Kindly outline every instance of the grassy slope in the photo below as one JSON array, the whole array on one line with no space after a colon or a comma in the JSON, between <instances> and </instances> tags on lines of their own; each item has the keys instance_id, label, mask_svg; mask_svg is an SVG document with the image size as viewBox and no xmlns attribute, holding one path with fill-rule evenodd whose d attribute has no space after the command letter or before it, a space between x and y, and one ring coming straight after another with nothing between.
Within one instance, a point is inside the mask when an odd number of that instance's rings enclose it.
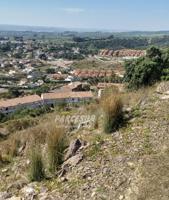
<instances>
[{"instance_id":1,"label":"grassy slope","mask_svg":"<svg viewBox=\"0 0 169 200\"><path fill-rule=\"evenodd\" d=\"M82 130L71 136L71 139L76 138L80 138L90 143L89 147L84 150L85 159L81 163L67 174L68 182L60 182L58 178L38 184L37 183L37 188L41 188L42 185L48 188L49 192L60 199L124 199L133 200L138 199L143 200L152 200L167 199L169 194L169 185L168 181L169 167L169 161L168 154L169 150L168 146L169 142L169 109L168 111L169 101L165 100L161 101L157 95L151 90L151 92L141 91L126 98L129 100L129 106L141 100L141 105L133 110L133 117L126 125L117 132L112 135L107 135L103 133L101 128L89 130ZM19 174L25 174L25 168L23 163L26 163L26 156L15 158L11 164L6 167L9 171L5 172L0 171L0 185L3 190L9 183L21 177ZM14 165L18 171L17 177L12 174L12 169ZM27 137L29 137L28 132L31 133L32 131L27 131ZM22 167L18 167L19 162ZM103 122L100 118L100 124ZM22 138L23 133L20 133Z\"/></svg>"}]
</instances>

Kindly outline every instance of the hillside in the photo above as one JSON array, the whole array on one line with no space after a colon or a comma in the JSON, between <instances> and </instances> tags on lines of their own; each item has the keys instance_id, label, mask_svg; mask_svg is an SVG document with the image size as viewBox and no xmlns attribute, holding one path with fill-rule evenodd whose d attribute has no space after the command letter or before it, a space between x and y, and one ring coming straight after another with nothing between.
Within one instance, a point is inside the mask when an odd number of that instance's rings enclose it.
<instances>
[{"instance_id":1,"label":"hillside","mask_svg":"<svg viewBox=\"0 0 169 200\"><path fill-rule=\"evenodd\" d=\"M169 97L168 93L169 89L169 84L167 83L153 87L123 94L125 117L125 123L116 131L111 134L104 134L102 128L102 123L103 119L100 113L97 116L101 116L98 120L98 127L74 129L68 131L69 145L71 144L70 152L74 148L74 153L70 154L70 158L64 162L60 171L53 177L49 176L41 182L29 182L27 175L27 169L29 169L30 163L28 154L32 137L36 138L40 141L44 153L47 146L43 142L46 132L45 126L50 127L54 118L58 112L46 115L39 118L39 123L37 126L18 132L12 134L3 138L1 133L1 140L0 140L2 156L0 160L0 199L11 199L15 200L24 199L59 199L57 200L66 199L84 199L137 200L163 200L168 199L169 193L169 158L168 154L169 150L168 146L169 142ZM93 113L100 112L97 105L91 105L74 108L70 111L61 111L68 112L75 114ZM5 152L6 148L12 145L14 138L20 141L16 149L16 155L10 158ZM47 159L46 153L43 159Z\"/></svg>"}]
</instances>

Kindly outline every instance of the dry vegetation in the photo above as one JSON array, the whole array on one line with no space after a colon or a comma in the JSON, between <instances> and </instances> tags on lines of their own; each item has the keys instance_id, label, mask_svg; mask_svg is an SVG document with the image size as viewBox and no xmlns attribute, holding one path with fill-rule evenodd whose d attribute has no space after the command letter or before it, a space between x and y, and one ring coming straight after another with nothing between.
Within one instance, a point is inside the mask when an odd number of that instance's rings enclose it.
<instances>
[{"instance_id":1,"label":"dry vegetation","mask_svg":"<svg viewBox=\"0 0 169 200\"><path fill-rule=\"evenodd\" d=\"M44 179L45 177L45 171L43 162L42 157L41 149L40 146L36 145L38 146L32 146L32 149L30 155L30 168L29 175L30 181L40 181Z\"/></svg>"},{"instance_id":2,"label":"dry vegetation","mask_svg":"<svg viewBox=\"0 0 169 200\"><path fill-rule=\"evenodd\" d=\"M103 111L104 130L106 133L110 133L118 128L122 121L123 117L123 105L122 100L120 94L112 94L102 99L101 104Z\"/></svg>"},{"instance_id":3,"label":"dry vegetation","mask_svg":"<svg viewBox=\"0 0 169 200\"><path fill-rule=\"evenodd\" d=\"M57 129L56 124L52 124L47 131L48 132L47 135L48 158L49 162L49 171L53 173L54 173L58 170L60 166L63 162L64 156L64 151L66 147L66 141L65 132L64 128L60 127L58 128Z\"/></svg>"},{"instance_id":4,"label":"dry vegetation","mask_svg":"<svg viewBox=\"0 0 169 200\"><path fill-rule=\"evenodd\" d=\"M93 184L98 190L96 191L98 199L107 199L110 194L115 199L119 199L119 194L129 195L129 199L134 199L128 192L131 186L127 181L131 180L133 184L139 187L143 194L139 194L140 199L147 199L146 195L150 197L152 193L149 181L155 180L152 186L154 191L158 184L158 180L152 176L146 178L144 174L146 170L153 171L157 174L158 170L152 166L159 163L152 157L154 156L167 147L163 144L167 139L166 131L168 116L168 105L166 101L162 106L157 96L154 95L154 87L141 89L136 92L128 91L120 94L116 88L110 88L106 90L101 100L90 104L74 108L72 110L66 111L63 109L51 114L41 117L37 125L20 131L14 132L0 142L0 166L5 167L9 166L10 176L3 179L11 181L12 172L10 171L15 161L19 163L19 168L23 165L20 172L27 176L29 171L29 178L33 181L43 181L39 183L41 187L45 185L51 191L57 191L57 195L60 194L58 198L62 199L63 195L68 195L74 199L95 199L91 195L93 191ZM78 166L73 168L68 174L68 181L61 183L59 178L56 178L57 171L61 169L62 164L64 160L65 149L69 144L66 137L68 136L70 140L75 139L79 139L86 142L89 146L83 150L84 155L84 159ZM71 132L55 124L54 118L57 113L74 114L96 114L96 121L92 129L87 129L83 128ZM149 168L149 164L144 165L144 159L152 158L153 165ZM137 173L137 169L144 171L140 173L144 177L142 180ZM6 188L9 185L0 181L0 187ZM89 189L84 190L82 185L89 186ZM26 159L30 159L30 165L26 164ZM165 169L165 163L161 163L161 167ZM48 181L44 178L53 178ZM137 181L135 180L135 172ZM127 179L126 183L123 179ZM142 185L147 185L146 188ZM105 134L107 132L112 134ZM90 175L88 180L88 173ZM167 180L163 177L165 182ZM121 178L123 183L121 184ZM147 194L144 194L145 190Z\"/></svg>"}]
</instances>

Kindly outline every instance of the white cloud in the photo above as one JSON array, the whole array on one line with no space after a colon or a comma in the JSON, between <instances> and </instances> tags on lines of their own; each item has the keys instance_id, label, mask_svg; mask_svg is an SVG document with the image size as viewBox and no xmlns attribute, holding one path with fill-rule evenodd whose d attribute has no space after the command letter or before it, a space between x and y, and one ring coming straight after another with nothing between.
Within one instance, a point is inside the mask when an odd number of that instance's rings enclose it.
<instances>
[{"instance_id":1,"label":"white cloud","mask_svg":"<svg viewBox=\"0 0 169 200\"><path fill-rule=\"evenodd\" d=\"M72 14L76 13L74 14L78 13L76 14L84 12L85 10L81 8L64 8L60 9L68 13Z\"/></svg>"}]
</instances>

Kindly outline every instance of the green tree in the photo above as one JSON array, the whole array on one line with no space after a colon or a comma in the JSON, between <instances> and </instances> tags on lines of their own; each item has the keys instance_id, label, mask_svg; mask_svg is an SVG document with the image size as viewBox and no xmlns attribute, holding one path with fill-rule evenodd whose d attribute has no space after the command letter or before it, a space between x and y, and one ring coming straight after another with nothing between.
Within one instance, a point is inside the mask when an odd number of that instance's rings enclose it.
<instances>
[{"instance_id":1,"label":"green tree","mask_svg":"<svg viewBox=\"0 0 169 200\"><path fill-rule=\"evenodd\" d=\"M147 55L144 57L140 58L136 60L126 62L125 65L126 72L124 77L124 81L128 83L128 87L136 89L140 87L150 85L157 81L161 79L162 73L163 75L164 64L161 51L157 48L155 47L151 47L151 48L147 50Z\"/></svg>"}]
</instances>

